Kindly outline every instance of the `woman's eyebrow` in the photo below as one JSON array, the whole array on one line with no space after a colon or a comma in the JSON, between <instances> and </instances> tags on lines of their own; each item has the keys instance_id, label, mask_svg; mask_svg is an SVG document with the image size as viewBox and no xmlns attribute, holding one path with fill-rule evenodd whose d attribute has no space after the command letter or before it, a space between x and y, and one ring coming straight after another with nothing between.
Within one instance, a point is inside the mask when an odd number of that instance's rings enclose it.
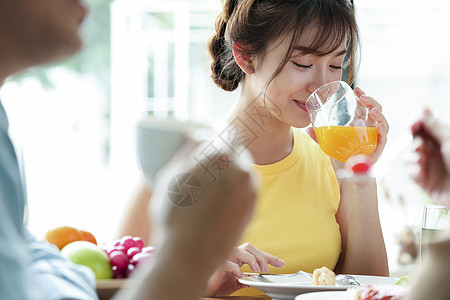
<instances>
[{"instance_id":1,"label":"woman's eyebrow","mask_svg":"<svg viewBox=\"0 0 450 300\"><path fill-rule=\"evenodd\" d=\"M338 57L346 54L347 53L347 49L345 49L341 51L336 54L336 57Z\"/></svg>"},{"instance_id":2,"label":"woman's eyebrow","mask_svg":"<svg viewBox=\"0 0 450 300\"><path fill-rule=\"evenodd\" d=\"M304 52L310 52L310 49L312 48L305 46L298 45L294 47L294 50Z\"/></svg>"},{"instance_id":3,"label":"woman's eyebrow","mask_svg":"<svg viewBox=\"0 0 450 300\"><path fill-rule=\"evenodd\" d=\"M294 47L295 52L296 51L298 51L306 53L310 53L312 52L310 47L298 45ZM335 57L338 57L346 54L347 53L347 49L343 49L337 53Z\"/></svg>"}]
</instances>

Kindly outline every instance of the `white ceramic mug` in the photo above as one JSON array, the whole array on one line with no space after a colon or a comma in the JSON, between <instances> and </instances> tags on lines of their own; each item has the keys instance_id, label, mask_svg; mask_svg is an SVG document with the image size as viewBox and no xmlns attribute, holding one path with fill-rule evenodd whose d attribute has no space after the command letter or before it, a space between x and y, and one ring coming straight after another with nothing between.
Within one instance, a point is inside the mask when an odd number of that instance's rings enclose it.
<instances>
[{"instance_id":1,"label":"white ceramic mug","mask_svg":"<svg viewBox=\"0 0 450 300\"><path fill-rule=\"evenodd\" d=\"M135 140L137 155L137 159L141 169L149 181L153 182L157 173L164 165L168 163L178 150L182 147L188 136L198 140L204 140L212 135L213 130L210 126L202 123L189 121L182 121L171 118L167 118L145 117L136 122L135 129Z\"/></svg>"}]
</instances>

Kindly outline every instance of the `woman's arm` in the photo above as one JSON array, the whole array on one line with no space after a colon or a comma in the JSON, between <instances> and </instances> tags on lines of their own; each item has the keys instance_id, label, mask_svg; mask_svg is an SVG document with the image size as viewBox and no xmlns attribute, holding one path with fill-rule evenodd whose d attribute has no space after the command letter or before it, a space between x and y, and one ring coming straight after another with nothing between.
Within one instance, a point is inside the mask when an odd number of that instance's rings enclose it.
<instances>
[{"instance_id":1,"label":"woman's arm","mask_svg":"<svg viewBox=\"0 0 450 300\"><path fill-rule=\"evenodd\" d=\"M219 268L215 271L213 275L209 278L208 282L206 295L228 295L237 290L243 287L236 279L243 277L240 267L245 264L248 264L254 272L268 272L268 264L278 267L284 267L285 262L270 254L262 251L248 243L246 243L238 247L234 248L228 260ZM142 178L123 215L117 234L118 238L128 235L137 236L141 237L146 245L150 242L151 234L151 222L149 214L149 205L151 196L151 192L144 178ZM154 268L160 268L160 264L166 264L160 262Z\"/></svg>"},{"instance_id":2,"label":"woman's arm","mask_svg":"<svg viewBox=\"0 0 450 300\"><path fill-rule=\"evenodd\" d=\"M346 273L389 276L389 271L386 250L380 222L378 209L377 186L375 179L373 178L363 182L357 182L350 180L340 180L341 199L336 218L340 226L342 245L342 253L336 268L337 273ZM378 143L374 153L369 157L374 164L378 159L383 151L386 144L389 127L386 119L382 113L382 106L374 99L365 95L365 93L360 89L356 87L355 92L359 98L370 110L370 117L376 121L376 126L378 133ZM344 164L334 161L333 165L335 169L342 168Z\"/></svg>"},{"instance_id":3,"label":"woman's arm","mask_svg":"<svg viewBox=\"0 0 450 300\"><path fill-rule=\"evenodd\" d=\"M341 183L341 202L336 217L337 221L340 226L342 245L342 250L340 258L335 270L338 273L361 274L369 275L388 276L389 272L386 250L379 217L377 198L377 188L375 180L374 179L363 183L357 183L345 181Z\"/></svg>"},{"instance_id":4,"label":"woman's arm","mask_svg":"<svg viewBox=\"0 0 450 300\"><path fill-rule=\"evenodd\" d=\"M152 230L149 213L149 208L150 200L152 193L143 175L137 185L125 208L120 220L115 236L116 238L120 238L126 235L130 235L140 237L146 246L150 244Z\"/></svg>"}]
</instances>

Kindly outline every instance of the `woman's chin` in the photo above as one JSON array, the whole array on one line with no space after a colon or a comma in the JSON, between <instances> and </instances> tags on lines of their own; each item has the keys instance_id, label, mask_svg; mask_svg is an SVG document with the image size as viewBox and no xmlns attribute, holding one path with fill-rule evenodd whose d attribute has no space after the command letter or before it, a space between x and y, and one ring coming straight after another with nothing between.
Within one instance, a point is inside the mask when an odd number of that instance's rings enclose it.
<instances>
[{"instance_id":1,"label":"woman's chin","mask_svg":"<svg viewBox=\"0 0 450 300\"><path fill-rule=\"evenodd\" d=\"M307 121L297 121L292 123L291 126L297 128L304 128L310 125L310 121L309 120Z\"/></svg>"}]
</instances>

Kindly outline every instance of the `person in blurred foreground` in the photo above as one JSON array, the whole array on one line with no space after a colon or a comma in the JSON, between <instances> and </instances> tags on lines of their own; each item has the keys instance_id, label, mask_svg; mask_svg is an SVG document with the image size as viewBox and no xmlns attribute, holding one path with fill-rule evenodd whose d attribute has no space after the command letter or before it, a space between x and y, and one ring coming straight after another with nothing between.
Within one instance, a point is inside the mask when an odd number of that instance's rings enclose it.
<instances>
[{"instance_id":1,"label":"person in blurred foreground","mask_svg":"<svg viewBox=\"0 0 450 300\"><path fill-rule=\"evenodd\" d=\"M429 109L425 109L420 119L413 124L411 128L413 135L417 141L417 146L415 150L418 158L416 164L418 168L417 172L412 175L413 179L430 195L432 201L445 207L450 210L450 127L438 119L434 117ZM448 283L450 276L450 228L448 228L438 240L429 244L427 253L423 258L415 273L413 273L410 290L407 299L410 300L422 299L445 300L450 299L450 286Z\"/></svg>"},{"instance_id":2,"label":"person in blurred foreground","mask_svg":"<svg viewBox=\"0 0 450 300\"><path fill-rule=\"evenodd\" d=\"M215 270L221 274L224 262L230 254L251 214L256 195L256 183L246 164L241 164L239 158L229 154L225 154L232 163L216 182L202 180L200 168L192 162L193 147L188 147L171 163L155 187L154 202L158 207L154 225L158 233L156 254L146 267L142 267L135 274L136 286L118 294L117 298L138 299L197 299L205 293L208 281ZM62 258L56 248L45 242L38 242L27 230L23 221L26 200L25 185L21 178L21 172L14 148L8 133L8 120L4 109L0 101L0 299L47 299L97 299L94 274L89 268L73 264ZM9 76L26 69L68 57L78 51L82 45L79 27L88 13L85 7L79 0L0 0L0 86ZM202 195L195 206L188 209L182 209L171 204L167 196L170 180L174 175L185 172L197 175L202 183Z\"/></svg>"}]
</instances>

